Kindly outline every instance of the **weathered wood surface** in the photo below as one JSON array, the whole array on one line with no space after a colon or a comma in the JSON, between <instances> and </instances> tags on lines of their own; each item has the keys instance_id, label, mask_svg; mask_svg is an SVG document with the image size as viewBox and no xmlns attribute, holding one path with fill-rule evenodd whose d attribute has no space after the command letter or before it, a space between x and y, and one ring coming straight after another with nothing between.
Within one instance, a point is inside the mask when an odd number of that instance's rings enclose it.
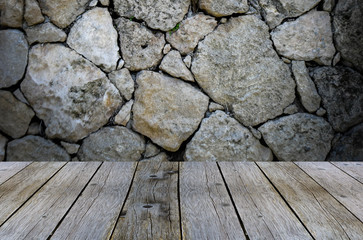
<instances>
[{"instance_id":1,"label":"weathered wood surface","mask_svg":"<svg viewBox=\"0 0 363 240\"><path fill-rule=\"evenodd\" d=\"M30 164L30 162L0 162L0 185L6 181L14 175Z\"/></svg>"},{"instance_id":2,"label":"weathered wood surface","mask_svg":"<svg viewBox=\"0 0 363 240\"><path fill-rule=\"evenodd\" d=\"M357 180L362 183L363 183L363 162L331 162L331 163Z\"/></svg>"}]
</instances>

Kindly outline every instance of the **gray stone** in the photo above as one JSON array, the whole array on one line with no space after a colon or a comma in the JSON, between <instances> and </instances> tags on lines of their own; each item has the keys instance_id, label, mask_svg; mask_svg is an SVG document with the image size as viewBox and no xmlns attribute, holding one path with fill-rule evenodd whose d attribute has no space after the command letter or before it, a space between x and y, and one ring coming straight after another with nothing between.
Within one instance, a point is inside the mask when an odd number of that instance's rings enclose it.
<instances>
[{"instance_id":1,"label":"gray stone","mask_svg":"<svg viewBox=\"0 0 363 240\"><path fill-rule=\"evenodd\" d=\"M260 5L263 10L263 14L265 18L267 23L271 29L279 25L286 18L298 17L299 16L315 7L321 0L259 0Z\"/></svg>"},{"instance_id":2,"label":"gray stone","mask_svg":"<svg viewBox=\"0 0 363 240\"><path fill-rule=\"evenodd\" d=\"M26 21L28 26L32 26L33 25L38 24L44 21L45 19L41 12L41 10L37 1L35 0L25 0L25 9L24 18Z\"/></svg>"},{"instance_id":3,"label":"gray stone","mask_svg":"<svg viewBox=\"0 0 363 240\"><path fill-rule=\"evenodd\" d=\"M72 50L59 44L47 44L43 45L37 45L32 48L29 54L29 61L27 73L25 78L21 85L21 89L31 105L36 112L38 117L43 120L46 126L46 135L51 138L58 138L68 142L75 142L85 137L107 123L109 119L122 104L122 99L118 91L108 79L104 73L87 60Z\"/></svg>"},{"instance_id":4,"label":"gray stone","mask_svg":"<svg viewBox=\"0 0 363 240\"><path fill-rule=\"evenodd\" d=\"M165 54L169 53L171 49L171 45L170 44L166 44L164 47L163 52L163 54Z\"/></svg>"},{"instance_id":5,"label":"gray stone","mask_svg":"<svg viewBox=\"0 0 363 240\"><path fill-rule=\"evenodd\" d=\"M6 145L8 141L8 139L4 136L0 134L0 161L6 160L4 159L5 157L5 151Z\"/></svg>"},{"instance_id":6,"label":"gray stone","mask_svg":"<svg viewBox=\"0 0 363 240\"><path fill-rule=\"evenodd\" d=\"M69 143L62 141L61 140L61 144L65 150L66 150L68 154L76 154L78 151L80 147L80 145L79 144Z\"/></svg>"},{"instance_id":7,"label":"gray stone","mask_svg":"<svg viewBox=\"0 0 363 240\"><path fill-rule=\"evenodd\" d=\"M149 71L142 71L137 77L138 88L135 92L135 102L133 108L133 129L148 137L155 143L169 151L177 151L182 143L197 129L208 107L209 98L195 88L184 82L161 74Z\"/></svg>"},{"instance_id":8,"label":"gray stone","mask_svg":"<svg viewBox=\"0 0 363 240\"><path fill-rule=\"evenodd\" d=\"M109 0L99 0L100 3L104 6L109 6Z\"/></svg>"},{"instance_id":9,"label":"gray stone","mask_svg":"<svg viewBox=\"0 0 363 240\"><path fill-rule=\"evenodd\" d=\"M11 92L5 91L0 90L0 130L13 138L19 138L23 136L27 131L30 122L34 115L34 113L31 108L26 105L15 98Z\"/></svg>"},{"instance_id":10,"label":"gray stone","mask_svg":"<svg viewBox=\"0 0 363 240\"><path fill-rule=\"evenodd\" d=\"M178 30L174 32L168 33L166 34L166 38L169 43L183 54L187 54L193 51L197 45L199 41L203 38L208 34L213 31L217 24L216 20L212 17L202 14L204 13L200 13L192 17L186 19L181 22Z\"/></svg>"},{"instance_id":11,"label":"gray stone","mask_svg":"<svg viewBox=\"0 0 363 240\"><path fill-rule=\"evenodd\" d=\"M312 76L322 99L322 105L327 111L327 116L330 123L334 129L339 132L344 132L353 126L363 121L363 76L351 69L346 67L341 67L326 67L316 68L312 70Z\"/></svg>"},{"instance_id":12,"label":"gray stone","mask_svg":"<svg viewBox=\"0 0 363 240\"><path fill-rule=\"evenodd\" d=\"M116 20L117 29L119 33L120 37L120 43L122 55L125 62L125 67L132 71L137 71L154 67L160 62L163 56L162 52L164 47L165 42L164 35L160 32L154 33L144 26L136 22L131 21L123 18L120 18Z\"/></svg>"},{"instance_id":13,"label":"gray stone","mask_svg":"<svg viewBox=\"0 0 363 240\"><path fill-rule=\"evenodd\" d=\"M95 8L83 14L81 18L73 25L68 36L67 43L68 45L82 55L105 71L109 72L116 69L118 59L120 58L117 40L118 36L117 32L113 26L113 24L111 16L107 9L103 8Z\"/></svg>"},{"instance_id":14,"label":"gray stone","mask_svg":"<svg viewBox=\"0 0 363 240\"><path fill-rule=\"evenodd\" d=\"M339 140L334 144L328 158L328 161L363 161L363 122L362 124L357 125L341 136Z\"/></svg>"},{"instance_id":15,"label":"gray stone","mask_svg":"<svg viewBox=\"0 0 363 240\"><path fill-rule=\"evenodd\" d=\"M97 5L98 1L99 0L92 0L89 4L90 7L95 7Z\"/></svg>"},{"instance_id":16,"label":"gray stone","mask_svg":"<svg viewBox=\"0 0 363 240\"><path fill-rule=\"evenodd\" d=\"M17 89L17 90L13 92L13 95L20 101L28 105L29 105L28 101L26 100L23 94L20 89Z\"/></svg>"},{"instance_id":17,"label":"gray stone","mask_svg":"<svg viewBox=\"0 0 363 240\"><path fill-rule=\"evenodd\" d=\"M133 106L134 100L131 100L124 104L119 112L115 117L114 123L119 125L126 126L130 119L132 106Z\"/></svg>"},{"instance_id":18,"label":"gray stone","mask_svg":"<svg viewBox=\"0 0 363 240\"><path fill-rule=\"evenodd\" d=\"M341 59L341 55L340 52L337 52L337 53L334 57L332 64L332 66L336 66L337 64L338 63L339 63Z\"/></svg>"},{"instance_id":19,"label":"gray stone","mask_svg":"<svg viewBox=\"0 0 363 240\"><path fill-rule=\"evenodd\" d=\"M147 158L153 157L159 154L160 153L160 149L151 142L148 142L146 145L145 154L144 152L144 157Z\"/></svg>"},{"instance_id":20,"label":"gray stone","mask_svg":"<svg viewBox=\"0 0 363 240\"><path fill-rule=\"evenodd\" d=\"M274 44L279 54L290 59L295 60L314 61L319 64L330 65L335 53L335 49L333 43L331 25L329 13L322 11L317 11L313 10L306 14L291 22L286 22L273 30L271 34Z\"/></svg>"},{"instance_id":21,"label":"gray stone","mask_svg":"<svg viewBox=\"0 0 363 240\"><path fill-rule=\"evenodd\" d=\"M326 114L326 110L325 109L321 107L321 108L318 109L316 113L318 116L324 116Z\"/></svg>"},{"instance_id":22,"label":"gray stone","mask_svg":"<svg viewBox=\"0 0 363 240\"><path fill-rule=\"evenodd\" d=\"M178 51L172 50L174 51L169 52L163 59L159 67L160 69L174 77L183 79L184 80L193 82L194 80L193 76L182 60L180 53Z\"/></svg>"},{"instance_id":23,"label":"gray stone","mask_svg":"<svg viewBox=\"0 0 363 240\"><path fill-rule=\"evenodd\" d=\"M78 156L81 161L136 161L140 159L142 154L145 150L145 142L143 137L136 133L124 127L118 126L113 127L106 127L92 134L87 138L84 141L79 151Z\"/></svg>"},{"instance_id":24,"label":"gray stone","mask_svg":"<svg viewBox=\"0 0 363 240\"><path fill-rule=\"evenodd\" d=\"M22 27L23 13L24 0L1 0L0 3L0 26L16 28L18 28Z\"/></svg>"},{"instance_id":25,"label":"gray stone","mask_svg":"<svg viewBox=\"0 0 363 240\"><path fill-rule=\"evenodd\" d=\"M120 92L120 93L126 100L130 100L134 91L134 81L128 69L124 68L123 69L111 72L108 76L110 80L116 87Z\"/></svg>"},{"instance_id":26,"label":"gray stone","mask_svg":"<svg viewBox=\"0 0 363 240\"><path fill-rule=\"evenodd\" d=\"M323 9L324 11L331 12L334 8L335 4L335 0L324 0L323 5Z\"/></svg>"},{"instance_id":27,"label":"gray stone","mask_svg":"<svg viewBox=\"0 0 363 240\"><path fill-rule=\"evenodd\" d=\"M363 74L363 23L363 1L351 0L345 0L343 1L338 1L338 2L334 10L333 25L335 30L334 35L335 42L337 50L341 53L342 59L352 64Z\"/></svg>"},{"instance_id":28,"label":"gray stone","mask_svg":"<svg viewBox=\"0 0 363 240\"><path fill-rule=\"evenodd\" d=\"M249 130L241 125L234 119L230 117L221 111L217 111L210 116L210 117L203 120L201 126L192 139L187 145L184 157L185 161L271 161L273 158L271 151L267 148L261 145L259 141L255 138Z\"/></svg>"},{"instance_id":29,"label":"gray stone","mask_svg":"<svg viewBox=\"0 0 363 240\"><path fill-rule=\"evenodd\" d=\"M299 110L297 106L295 105L297 104L292 104L290 105L284 109L284 114L289 114L289 115L297 113Z\"/></svg>"},{"instance_id":30,"label":"gray stone","mask_svg":"<svg viewBox=\"0 0 363 240\"><path fill-rule=\"evenodd\" d=\"M209 109L207 109L211 112L217 111L218 110L222 110L223 112L224 108L222 105L212 102L209 104Z\"/></svg>"},{"instance_id":31,"label":"gray stone","mask_svg":"<svg viewBox=\"0 0 363 240\"><path fill-rule=\"evenodd\" d=\"M262 136L261 132L260 132L256 129L250 126L249 128L248 126L248 128L255 138L259 140L263 137Z\"/></svg>"},{"instance_id":32,"label":"gray stone","mask_svg":"<svg viewBox=\"0 0 363 240\"><path fill-rule=\"evenodd\" d=\"M8 143L7 150L7 161L47 161L45 162L54 161L70 161L70 157L65 150L54 143L41 137L37 136L31 136L31 135L20 139L14 140Z\"/></svg>"},{"instance_id":33,"label":"gray stone","mask_svg":"<svg viewBox=\"0 0 363 240\"><path fill-rule=\"evenodd\" d=\"M295 77L297 88L301 101L302 104L305 108L307 110L311 113L317 111L317 110L320 106L321 98L317 92L314 82L310 78L308 69L306 68L305 63L304 61L293 61L292 64L292 70Z\"/></svg>"},{"instance_id":34,"label":"gray stone","mask_svg":"<svg viewBox=\"0 0 363 240\"><path fill-rule=\"evenodd\" d=\"M117 70L123 69L121 68L123 67L125 62L124 61L123 59L119 59L117 67Z\"/></svg>"},{"instance_id":35,"label":"gray stone","mask_svg":"<svg viewBox=\"0 0 363 240\"><path fill-rule=\"evenodd\" d=\"M183 60L183 61L188 68L192 67L191 66L192 59L190 55L187 55Z\"/></svg>"},{"instance_id":36,"label":"gray stone","mask_svg":"<svg viewBox=\"0 0 363 240\"><path fill-rule=\"evenodd\" d=\"M23 33L17 30L1 30L0 33L0 88L4 88L9 87L16 84L23 76L27 64L28 56L28 44L25 38Z\"/></svg>"},{"instance_id":37,"label":"gray stone","mask_svg":"<svg viewBox=\"0 0 363 240\"><path fill-rule=\"evenodd\" d=\"M76 0L78 1L70 0L38 0L43 13L48 16L53 23L60 28L64 28L71 24L79 15L83 13L88 5L89 0Z\"/></svg>"},{"instance_id":38,"label":"gray stone","mask_svg":"<svg viewBox=\"0 0 363 240\"><path fill-rule=\"evenodd\" d=\"M48 21L47 23L42 24L34 26L29 28L25 28L26 33L29 44L38 43L60 42L61 42L65 41L67 37L66 33L62 30L58 28Z\"/></svg>"},{"instance_id":39,"label":"gray stone","mask_svg":"<svg viewBox=\"0 0 363 240\"><path fill-rule=\"evenodd\" d=\"M41 123L37 121L35 122L30 123L29 127L27 131L27 135L39 135L41 133L42 129Z\"/></svg>"},{"instance_id":40,"label":"gray stone","mask_svg":"<svg viewBox=\"0 0 363 240\"><path fill-rule=\"evenodd\" d=\"M324 161L331 148L331 141L334 137L334 133L330 125L322 118L306 113L296 113L298 114L291 115L274 120L269 121L257 129L262 133L262 134L265 141L272 150L278 159L282 161Z\"/></svg>"},{"instance_id":41,"label":"gray stone","mask_svg":"<svg viewBox=\"0 0 363 240\"><path fill-rule=\"evenodd\" d=\"M123 17L141 19L145 21L149 27L155 29L159 29L163 31L167 31L171 29L179 22L180 22L188 11L190 0L180 0L176 1L172 0L145 1L132 0L114 0L115 11L119 13Z\"/></svg>"},{"instance_id":42,"label":"gray stone","mask_svg":"<svg viewBox=\"0 0 363 240\"><path fill-rule=\"evenodd\" d=\"M248 11L249 10L249 6L247 0L199 0L199 8L206 11L207 13L216 17L220 17L227 16L231 15L235 13L244 13Z\"/></svg>"},{"instance_id":43,"label":"gray stone","mask_svg":"<svg viewBox=\"0 0 363 240\"><path fill-rule=\"evenodd\" d=\"M216 102L231 109L234 113L236 118L246 126L257 125L277 116L282 114L284 108L291 104L294 100L295 96L295 84L288 66L280 60L273 48L271 43L267 25L255 16L249 15L230 19L228 23L220 25L215 31L210 34L198 45L198 49L193 60L192 71L197 82L210 97Z\"/></svg>"}]
</instances>

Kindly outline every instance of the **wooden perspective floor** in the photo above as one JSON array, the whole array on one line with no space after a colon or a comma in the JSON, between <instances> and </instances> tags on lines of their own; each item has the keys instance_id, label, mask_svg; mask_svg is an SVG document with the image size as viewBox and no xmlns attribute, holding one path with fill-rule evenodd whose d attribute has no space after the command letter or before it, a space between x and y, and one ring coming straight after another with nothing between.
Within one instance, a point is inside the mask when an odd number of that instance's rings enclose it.
<instances>
[{"instance_id":1,"label":"wooden perspective floor","mask_svg":"<svg viewBox=\"0 0 363 240\"><path fill-rule=\"evenodd\" d=\"M209 239L335 239L363 239L363 163L355 162L318 163L308 162L258 162L254 163L230 162L209 163L189 162L159 162L143 161L138 163L126 162L47 162L0 162L0 240L29 239L156 239Z\"/></svg>"}]
</instances>

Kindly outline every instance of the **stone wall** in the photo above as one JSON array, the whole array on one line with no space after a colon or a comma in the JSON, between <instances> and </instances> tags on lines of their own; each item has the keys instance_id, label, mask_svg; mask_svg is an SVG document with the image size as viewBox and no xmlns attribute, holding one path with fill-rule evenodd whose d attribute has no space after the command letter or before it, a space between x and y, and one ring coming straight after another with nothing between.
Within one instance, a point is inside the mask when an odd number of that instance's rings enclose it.
<instances>
[{"instance_id":1,"label":"stone wall","mask_svg":"<svg viewBox=\"0 0 363 240\"><path fill-rule=\"evenodd\" d=\"M351 0L177 0L138 1L134 0L3 0L0 6L0 160L13 161L136 161L142 159L200 161L266 161L277 160L286 161L363 160L363 1Z\"/></svg>"}]
</instances>

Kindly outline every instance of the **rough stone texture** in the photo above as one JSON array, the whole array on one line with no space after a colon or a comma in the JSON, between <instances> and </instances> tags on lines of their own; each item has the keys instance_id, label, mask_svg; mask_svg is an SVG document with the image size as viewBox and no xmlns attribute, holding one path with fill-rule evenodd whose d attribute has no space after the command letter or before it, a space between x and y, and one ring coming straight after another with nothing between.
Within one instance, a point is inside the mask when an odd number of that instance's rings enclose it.
<instances>
[{"instance_id":1,"label":"rough stone texture","mask_svg":"<svg viewBox=\"0 0 363 240\"><path fill-rule=\"evenodd\" d=\"M334 56L332 64L334 66L336 66L339 61L340 63L341 57L341 56L340 52L336 52L338 53Z\"/></svg>"},{"instance_id":2,"label":"rough stone texture","mask_svg":"<svg viewBox=\"0 0 363 240\"><path fill-rule=\"evenodd\" d=\"M201 126L192 139L187 145L184 159L187 161L221 161L219 160L228 161L271 161L273 157L271 151L267 148L261 145L259 141L255 138L249 130L241 125L234 119L230 117L221 111L217 111L210 116L210 117L203 120Z\"/></svg>"},{"instance_id":3,"label":"rough stone texture","mask_svg":"<svg viewBox=\"0 0 363 240\"><path fill-rule=\"evenodd\" d=\"M77 141L85 137L90 133L95 131L108 122L108 120L122 103L122 99L117 90L109 81L105 74L88 61L73 51L59 44L47 44L34 46L29 53L29 63L27 73L25 78L21 85L21 89L24 94L36 112L38 117L43 120L46 126L46 133L49 138L58 138L70 142Z\"/></svg>"},{"instance_id":4,"label":"rough stone texture","mask_svg":"<svg viewBox=\"0 0 363 240\"><path fill-rule=\"evenodd\" d=\"M109 6L109 0L100 0L99 2L104 6Z\"/></svg>"},{"instance_id":5,"label":"rough stone texture","mask_svg":"<svg viewBox=\"0 0 363 240\"><path fill-rule=\"evenodd\" d=\"M296 114L269 121L257 129L262 133L264 139L267 144L272 150L278 159L282 161L324 161L331 147L331 141L334 137L334 133L330 125L322 118L306 113L298 113Z\"/></svg>"},{"instance_id":6,"label":"rough stone texture","mask_svg":"<svg viewBox=\"0 0 363 240\"><path fill-rule=\"evenodd\" d=\"M335 53L335 49L333 44L331 27L330 16L328 12L314 10L300 17L296 20L291 22L287 22L275 28L271 33L272 39L279 54L290 59L296 60L313 61L325 65L330 65Z\"/></svg>"},{"instance_id":7,"label":"rough stone texture","mask_svg":"<svg viewBox=\"0 0 363 240\"><path fill-rule=\"evenodd\" d=\"M344 134L333 146L328 158L329 161L363 161L363 123L356 126Z\"/></svg>"},{"instance_id":8,"label":"rough stone texture","mask_svg":"<svg viewBox=\"0 0 363 240\"><path fill-rule=\"evenodd\" d=\"M0 88L9 87L16 84L23 76L27 64L28 54L28 44L25 38L23 33L17 30L1 30L0 33Z\"/></svg>"},{"instance_id":9,"label":"rough stone texture","mask_svg":"<svg viewBox=\"0 0 363 240\"><path fill-rule=\"evenodd\" d=\"M107 9L103 8L95 8L83 14L81 18L77 21L71 29L67 41L68 45L82 55L105 71L109 72L116 69L117 62L120 57L118 53L119 49L117 41L118 35L113 25L112 19Z\"/></svg>"},{"instance_id":10,"label":"rough stone texture","mask_svg":"<svg viewBox=\"0 0 363 240\"><path fill-rule=\"evenodd\" d=\"M132 106L133 106L134 100L130 100L125 104L123 106L119 112L115 117L114 123L119 125L126 126L130 119Z\"/></svg>"},{"instance_id":11,"label":"rough stone texture","mask_svg":"<svg viewBox=\"0 0 363 240\"><path fill-rule=\"evenodd\" d=\"M145 154L144 152L144 157L147 158L153 157L160 153L160 149L152 143L150 142L149 141L146 145Z\"/></svg>"},{"instance_id":12,"label":"rough stone texture","mask_svg":"<svg viewBox=\"0 0 363 240\"><path fill-rule=\"evenodd\" d=\"M70 161L70 157L65 150L54 143L41 137L29 135L23 138L14 140L8 143L7 150L7 161L48 161L46 162L53 161Z\"/></svg>"},{"instance_id":13,"label":"rough stone texture","mask_svg":"<svg viewBox=\"0 0 363 240\"><path fill-rule=\"evenodd\" d=\"M35 0L25 0L25 9L24 18L29 26L31 26L43 22L45 19L42 14L38 2Z\"/></svg>"},{"instance_id":14,"label":"rough stone texture","mask_svg":"<svg viewBox=\"0 0 363 240\"><path fill-rule=\"evenodd\" d=\"M288 115L294 114L298 112L298 108L295 104L291 104L293 105L290 105L284 109L284 114L290 114Z\"/></svg>"},{"instance_id":15,"label":"rough stone texture","mask_svg":"<svg viewBox=\"0 0 363 240\"><path fill-rule=\"evenodd\" d=\"M297 17L310 10L318 4L321 0L259 0L260 5L263 10L263 14L265 18L267 23L271 29L277 26L286 18Z\"/></svg>"},{"instance_id":16,"label":"rough stone texture","mask_svg":"<svg viewBox=\"0 0 363 240\"><path fill-rule=\"evenodd\" d=\"M312 69L312 76L322 99L322 105L327 111L327 117L332 126L336 131L343 132L355 125L363 121L363 76L357 72L347 67L322 67L318 68Z\"/></svg>"},{"instance_id":17,"label":"rough stone texture","mask_svg":"<svg viewBox=\"0 0 363 240\"><path fill-rule=\"evenodd\" d=\"M145 21L149 27L155 29L159 29L163 31L167 31L173 28L177 23L181 21L187 12L190 4L190 0L177 0L179 1L171 0L143 1L133 0L114 0L115 11L119 13L123 17L141 19Z\"/></svg>"},{"instance_id":18,"label":"rough stone texture","mask_svg":"<svg viewBox=\"0 0 363 240\"><path fill-rule=\"evenodd\" d=\"M38 0L43 13L48 16L52 22L60 28L64 28L71 24L79 15L83 13L88 5L88 0L76 0L78 1L70 0Z\"/></svg>"},{"instance_id":19,"label":"rough stone texture","mask_svg":"<svg viewBox=\"0 0 363 240\"><path fill-rule=\"evenodd\" d=\"M13 95L20 101L28 105L29 105L28 101L26 100L23 94L20 90L21 89L17 89L17 90L13 92Z\"/></svg>"},{"instance_id":20,"label":"rough stone texture","mask_svg":"<svg viewBox=\"0 0 363 240\"><path fill-rule=\"evenodd\" d=\"M39 135L42 129L41 123L37 121L35 122L30 123L29 127L27 131L27 135Z\"/></svg>"},{"instance_id":21,"label":"rough stone texture","mask_svg":"<svg viewBox=\"0 0 363 240\"><path fill-rule=\"evenodd\" d=\"M318 116L324 116L326 114L326 110L325 109L321 107L321 108L318 109L316 113Z\"/></svg>"},{"instance_id":22,"label":"rough stone texture","mask_svg":"<svg viewBox=\"0 0 363 240\"><path fill-rule=\"evenodd\" d=\"M61 141L61 144L65 150L66 150L68 154L76 154L78 151L80 147L80 145L78 144L69 143Z\"/></svg>"},{"instance_id":23,"label":"rough stone texture","mask_svg":"<svg viewBox=\"0 0 363 240\"><path fill-rule=\"evenodd\" d=\"M193 82L194 80L193 76L189 70L185 65L183 61L179 52L174 50L170 52L163 58L163 59L159 67L160 69L174 77L183 79L184 80Z\"/></svg>"},{"instance_id":24,"label":"rough stone texture","mask_svg":"<svg viewBox=\"0 0 363 240\"><path fill-rule=\"evenodd\" d=\"M208 34L213 31L217 24L216 20L212 17L204 15L202 12L192 17L186 19L181 22L178 30L174 32L166 34L166 38L169 43L183 54L187 54L193 51L196 46L197 46L198 42Z\"/></svg>"},{"instance_id":25,"label":"rough stone texture","mask_svg":"<svg viewBox=\"0 0 363 240\"><path fill-rule=\"evenodd\" d=\"M222 105L212 102L209 104L209 109L207 109L211 112L217 111L218 110L222 110L223 112L224 108Z\"/></svg>"},{"instance_id":26,"label":"rough stone texture","mask_svg":"<svg viewBox=\"0 0 363 240\"><path fill-rule=\"evenodd\" d=\"M326 11L331 12L334 8L335 4L335 0L324 0L323 6L323 10Z\"/></svg>"},{"instance_id":27,"label":"rough stone texture","mask_svg":"<svg viewBox=\"0 0 363 240\"><path fill-rule=\"evenodd\" d=\"M190 55L187 55L183 60L183 61L188 68L192 67L191 66L192 59Z\"/></svg>"},{"instance_id":28,"label":"rough stone texture","mask_svg":"<svg viewBox=\"0 0 363 240\"><path fill-rule=\"evenodd\" d=\"M0 161L3 161L5 157L5 148L8 141L8 139L4 136L0 134Z\"/></svg>"},{"instance_id":29,"label":"rough stone texture","mask_svg":"<svg viewBox=\"0 0 363 240\"><path fill-rule=\"evenodd\" d=\"M156 66L161 60L163 56L162 52L164 47L165 42L164 35L160 32L154 33L145 27L138 23L122 18L116 20L117 28L119 32L120 38L120 44L123 58L125 62L125 67L132 71L136 71Z\"/></svg>"},{"instance_id":30,"label":"rough stone texture","mask_svg":"<svg viewBox=\"0 0 363 240\"><path fill-rule=\"evenodd\" d=\"M128 69L124 68L123 69L111 72L108 76L110 80L116 87L119 91L122 96L127 100L130 100L134 91L134 81Z\"/></svg>"},{"instance_id":31,"label":"rough stone texture","mask_svg":"<svg viewBox=\"0 0 363 240\"><path fill-rule=\"evenodd\" d=\"M362 23L363 21L363 1L351 0L345 0L343 1L338 1L334 11L333 23L335 31L334 36L337 49L341 52L341 56L345 61L349 62L354 65L357 69L363 73L363 27Z\"/></svg>"},{"instance_id":32,"label":"rough stone texture","mask_svg":"<svg viewBox=\"0 0 363 240\"><path fill-rule=\"evenodd\" d=\"M209 98L195 88L184 82L158 73L147 71L143 71L137 77L138 88L135 92L135 102L133 108L133 129L148 137L155 143L169 151L177 151L182 143L196 130L208 107Z\"/></svg>"},{"instance_id":33,"label":"rough stone texture","mask_svg":"<svg viewBox=\"0 0 363 240\"><path fill-rule=\"evenodd\" d=\"M166 44L163 49L163 54L165 54L169 53L171 49L171 45L170 44Z\"/></svg>"},{"instance_id":34,"label":"rough stone texture","mask_svg":"<svg viewBox=\"0 0 363 240\"><path fill-rule=\"evenodd\" d=\"M63 42L65 41L67 37L66 33L62 30L53 25L53 24L49 22L47 23L46 23L35 26L28 28L25 29L27 37L29 44L32 44L37 42L40 43L59 42Z\"/></svg>"},{"instance_id":35,"label":"rough stone texture","mask_svg":"<svg viewBox=\"0 0 363 240\"><path fill-rule=\"evenodd\" d=\"M136 133L124 127L117 126L113 127L108 127L104 128L97 132L92 134L87 138L84 141L79 151L78 156L81 161L136 161L140 159L142 154L145 150L145 142L143 137Z\"/></svg>"},{"instance_id":36,"label":"rough stone texture","mask_svg":"<svg viewBox=\"0 0 363 240\"><path fill-rule=\"evenodd\" d=\"M311 113L317 111L317 110L320 106L321 98L317 92L314 82L310 78L308 69L306 68L305 63L304 61L293 61L292 64L292 70L295 77L297 88L301 101L302 104L305 108L307 110Z\"/></svg>"},{"instance_id":37,"label":"rough stone texture","mask_svg":"<svg viewBox=\"0 0 363 240\"><path fill-rule=\"evenodd\" d=\"M0 90L0 130L13 138L18 138L23 136L27 131L30 122L34 115L34 113L31 108L26 105L15 98L11 92L5 91Z\"/></svg>"},{"instance_id":38,"label":"rough stone texture","mask_svg":"<svg viewBox=\"0 0 363 240\"><path fill-rule=\"evenodd\" d=\"M23 15L23 11L24 1L22 0L1 0L0 3L0 26L17 28L22 26Z\"/></svg>"},{"instance_id":39,"label":"rough stone texture","mask_svg":"<svg viewBox=\"0 0 363 240\"><path fill-rule=\"evenodd\" d=\"M200 42L198 46L198 50L194 58L192 66L192 71L196 80L203 89L214 101L228 107L233 110L236 118L246 126L255 125L282 114L284 108L291 104L294 100L295 96L294 92L295 84L290 72L288 66L281 61L272 47L267 25L254 16L241 16L243 17L231 18L228 23L221 25L213 32L206 37L204 41Z\"/></svg>"},{"instance_id":40,"label":"rough stone texture","mask_svg":"<svg viewBox=\"0 0 363 240\"><path fill-rule=\"evenodd\" d=\"M206 11L207 13L216 17L220 17L227 16L231 15L235 13L244 13L248 11L249 10L249 6L247 0L199 0L199 8Z\"/></svg>"}]
</instances>

